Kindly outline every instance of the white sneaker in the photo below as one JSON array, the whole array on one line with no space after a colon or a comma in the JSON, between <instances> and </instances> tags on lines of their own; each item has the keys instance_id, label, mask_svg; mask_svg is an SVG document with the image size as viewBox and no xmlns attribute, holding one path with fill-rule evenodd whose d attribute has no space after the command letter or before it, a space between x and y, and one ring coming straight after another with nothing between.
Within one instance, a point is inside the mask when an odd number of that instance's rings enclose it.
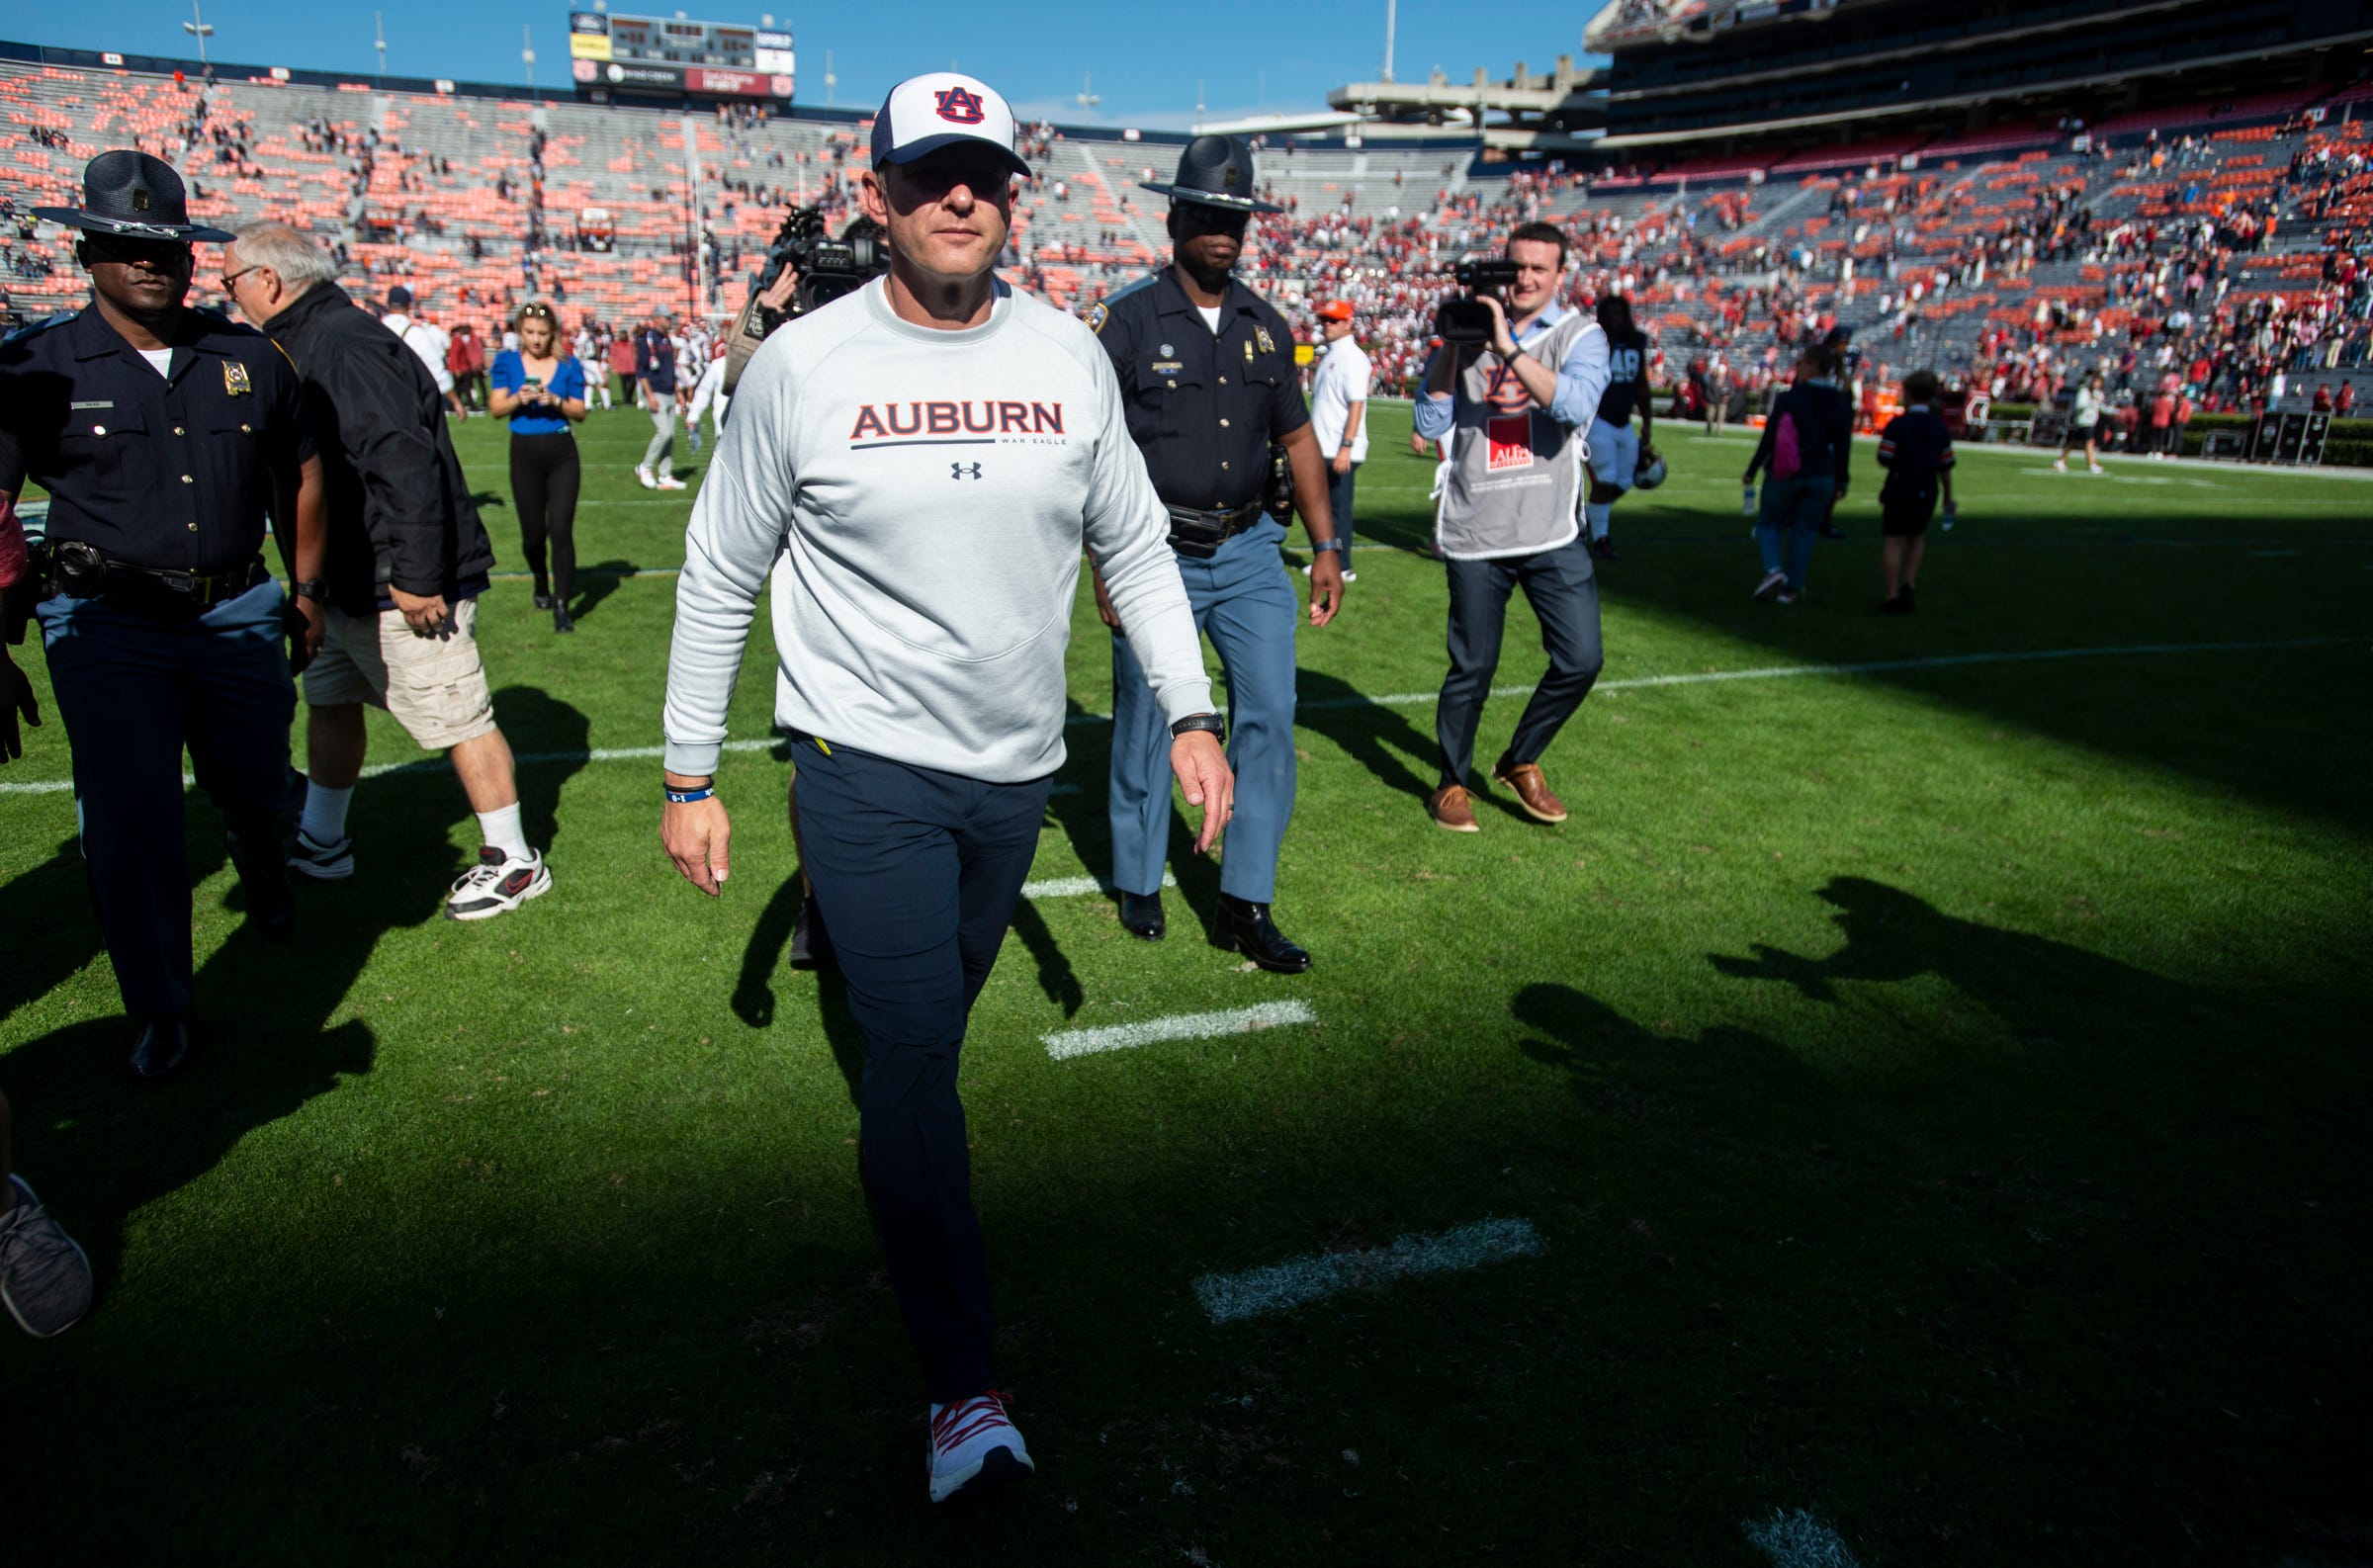
<instances>
[{"instance_id":1,"label":"white sneaker","mask_svg":"<svg viewBox=\"0 0 2373 1568\"><path fill-rule=\"evenodd\" d=\"M507 913L550 890L552 877L539 851L530 850L526 859L513 860L498 848L487 844L480 850L480 864L454 882L445 910L447 917L463 920L483 919Z\"/></svg>"},{"instance_id":2,"label":"white sneaker","mask_svg":"<svg viewBox=\"0 0 2373 1568\"><path fill-rule=\"evenodd\" d=\"M1347 583L1353 582L1358 580L1358 575L1356 571L1346 569L1343 574L1343 580Z\"/></svg>"},{"instance_id":3,"label":"white sneaker","mask_svg":"<svg viewBox=\"0 0 2373 1568\"><path fill-rule=\"evenodd\" d=\"M635 471L637 479L644 488L659 488L659 481L649 468L638 465Z\"/></svg>"},{"instance_id":4,"label":"white sneaker","mask_svg":"<svg viewBox=\"0 0 2373 1568\"><path fill-rule=\"evenodd\" d=\"M1756 586L1753 597L1758 600L1767 599L1784 587L1787 581L1786 572L1779 570L1774 570L1767 573Z\"/></svg>"},{"instance_id":5,"label":"white sneaker","mask_svg":"<svg viewBox=\"0 0 2373 1568\"><path fill-rule=\"evenodd\" d=\"M2088 473L2094 476L2099 476L2104 474L2105 470L2103 466L2097 464L2089 465Z\"/></svg>"},{"instance_id":6,"label":"white sneaker","mask_svg":"<svg viewBox=\"0 0 2373 1568\"><path fill-rule=\"evenodd\" d=\"M655 487L663 490L681 490L688 487L683 481L675 478L670 474L660 474L656 479Z\"/></svg>"},{"instance_id":7,"label":"white sneaker","mask_svg":"<svg viewBox=\"0 0 2373 1568\"><path fill-rule=\"evenodd\" d=\"M2067 472L2066 465L2065 459L2055 460L2053 467L2056 472L2064 473Z\"/></svg>"},{"instance_id":8,"label":"white sneaker","mask_svg":"<svg viewBox=\"0 0 2373 1568\"><path fill-rule=\"evenodd\" d=\"M354 875L353 842L351 834L342 834L331 843L319 843L301 828L297 839L297 846L288 863L291 869L315 880L343 880Z\"/></svg>"},{"instance_id":9,"label":"white sneaker","mask_svg":"<svg viewBox=\"0 0 2373 1568\"><path fill-rule=\"evenodd\" d=\"M1019 1433L1008 1418L1003 1395L993 1391L951 1404L929 1407L928 1492L934 1505L962 1495L973 1496L1025 1479L1035 1470Z\"/></svg>"}]
</instances>

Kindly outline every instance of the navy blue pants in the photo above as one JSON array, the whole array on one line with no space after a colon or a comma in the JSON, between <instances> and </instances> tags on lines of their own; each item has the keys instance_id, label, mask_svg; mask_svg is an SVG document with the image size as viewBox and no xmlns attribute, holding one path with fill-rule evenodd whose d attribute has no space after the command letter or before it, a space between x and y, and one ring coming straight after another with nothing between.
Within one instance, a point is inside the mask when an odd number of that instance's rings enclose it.
<instances>
[{"instance_id":1,"label":"navy blue pants","mask_svg":"<svg viewBox=\"0 0 2373 1568\"><path fill-rule=\"evenodd\" d=\"M280 815L291 805L290 733L297 698L283 644L283 589L270 580L200 615L150 616L102 599L51 598L37 606L52 687L71 748L80 839L94 902L127 1011L142 1018L190 1010L193 991L192 895L184 838L183 750L224 820L233 858L244 878L281 876Z\"/></svg>"},{"instance_id":2,"label":"navy blue pants","mask_svg":"<svg viewBox=\"0 0 2373 1568\"><path fill-rule=\"evenodd\" d=\"M1560 549L1502 559L1447 561L1450 592L1448 643L1450 664L1438 700L1437 724L1443 782L1469 783L1478 725L1499 662L1508 599L1521 585L1537 617L1549 663L1519 720L1507 749L1511 761L1538 762L1564 724L1584 701L1603 666L1599 594L1586 539L1579 535Z\"/></svg>"},{"instance_id":3,"label":"navy blue pants","mask_svg":"<svg viewBox=\"0 0 2373 1568\"><path fill-rule=\"evenodd\" d=\"M1295 796L1295 634L1300 608L1277 549L1285 531L1273 517L1230 539L1209 560L1177 559L1198 629L1208 636L1223 665L1228 697L1228 757L1236 778L1233 814L1222 854L1221 892L1234 898L1264 905L1274 900L1277 859ZM1168 850L1173 782L1169 761L1172 740L1147 678L1124 638L1113 636L1114 722L1110 756L1108 813L1113 841L1113 885L1122 892L1152 894L1160 890Z\"/></svg>"},{"instance_id":4,"label":"navy blue pants","mask_svg":"<svg viewBox=\"0 0 2373 1568\"><path fill-rule=\"evenodd\" d=\"M801 849L867 1049L859 1091L861 1168L895 1297L923 1366L929 1401L946 1404L993 1388L991 1312L982 1237L970 1196L966 1121L958 1090L958 1063L970 1008L992 969L1035 852L1050 780L999 785L894 761L808 739L796 750Z\"/></svg>"},{"instance_id":5,"label":"navy blue pants","mask_svg":"<svg viewBox=\"0 0 2373 1568\"><path fill-rule=\"evenodd\" d=\"M1331 456L1328 467L1328 492L1334 536L1344 542L1344 553L1339 560L1347 571L1352 569L1351 548L1354 541L1354 507L1357 476L1361 465L1354 463L1346 473L1334 474Z\"/></svg>"}]
</instances>

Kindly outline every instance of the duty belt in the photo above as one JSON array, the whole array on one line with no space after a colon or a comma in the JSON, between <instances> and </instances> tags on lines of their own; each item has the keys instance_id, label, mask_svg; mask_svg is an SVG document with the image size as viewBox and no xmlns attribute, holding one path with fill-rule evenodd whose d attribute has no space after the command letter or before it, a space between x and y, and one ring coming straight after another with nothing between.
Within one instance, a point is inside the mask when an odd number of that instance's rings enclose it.
<instances>
[{"instance_id":1,"label":"duty belt","mask_svg":"<svg viewBox=\"0 0 2373 1568\"><path fill-rule=\"evenodd\" d=\"M49 548L47 569L49 591L71 598L103 598L138 610L206 609L245 593L269 578L260 553L222 572L209 573L142 566L110 559L87 547L69 541Z\"/></svg>"},{"instance_id":2,"label":"duty belt","mask_svg":"<svg viewBox=\"0 0 2373 1568\"><path fill-rule=\"evenodd\" d=\"M1265 514L1263 505L1255 500L1232 509L1204 510L1173 505L1166 507L1172 524L1168 542L1178 554L1199 560L1210 559L1227 539L1254 526Z\"/></svg>"}]
</instances>

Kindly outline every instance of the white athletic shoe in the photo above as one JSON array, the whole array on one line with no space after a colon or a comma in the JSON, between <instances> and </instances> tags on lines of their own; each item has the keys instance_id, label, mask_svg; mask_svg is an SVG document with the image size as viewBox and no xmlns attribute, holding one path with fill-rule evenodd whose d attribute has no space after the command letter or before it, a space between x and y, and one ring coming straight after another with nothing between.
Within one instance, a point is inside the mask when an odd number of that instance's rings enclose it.
<instances>
[{"instance_id":1,"label":"white athletic shoe","mask_svg":"<svg viewBox=\"0 0 2373 1568\"><path fill-rule=\"evenodd\" d=\"M1780 570L1775 570L1767 573L1758 584L1754 591L1753 597L1758 600L1766 600L1785 586L1787 580L1786 573Z\"/></svg>"},{"instance_id":2,"label":"white athletic shoe","mask_svg":"<svg viewBox=\"0 0 2373 1568\"><path fill-rule=\"evenodd\" d=\"M1034 1466L1020 1435L1007 1415L1003 1394L992 1391L948 1405L932 1405L929 1414L928 1488L930 1501L935 1504L963 1496L974 1497L1034 1475Z\"/></svg>"},{"instance_id":3,"label":"white athletic shoe","mask_svg":"<svg viewBox=\"0 0 2373 1568\"><path fill-rule=\"evenodd\" d=\"M2097 464L2089 465L2088 473L2094 476L2099 476L2105 474L2105 470L2103 466Z\"/></svg>"},{"instance_id":4,"label":"white athletic shoe","mask_svg":"<svg viewBox=\"0 0 2373 1568\"><path fill-rule=\"evenodd\" d=\"M2056 459L2053 466L2056 472L2064 473L2067 472L2066 464L2065 459Z\"/></svg>"},{"instance_id":5,"label":"white athletic shoe","mask_svg":"<svg viewBox=\"0 0 2373 1568\"><path fill-rule=\"evenodd\" d=\"M671 474L661 474L657 477L655 487L663 490L681 490L688 487L683 481L677 479Z\"/></svg>"},{"instance_id":6,"label":"white athletic shoe","mask_svg":"<svg viewBox=\"0 0 2373 1568\"><path fill-rule=\"evenodd\" d=\"M351 834L343 834L328 844L319 843L301 828L298 834L296 848L288 862L291 869L315 880L343 880L354 875L353 842Z\"/></svg>"},{"instance_id":7,"label":"white athletic shoe","mask_svg":"<svg viewBox=\"0 0 2373 1568\"><path fill-rule=\"evenodd\" d=\"M454 882L445 910L447 917L463 920L483 919L513 911L522 904L549 891L553 879L539 851L530 850L526 859L513 860L498 848L487 844L480 850L480 864Z\"/></svg>"},{"instance_id":8,"label":"white athletic shoe","mask_svg":"<svg viewBox=\"0 0 2373 1568\"><path fill-rule=\"evenodd\" d=\"M635 471L637 479L644 488L659 488L659 482L652 471L646 467L638 465Z\"/></svg>"}]
</instances>

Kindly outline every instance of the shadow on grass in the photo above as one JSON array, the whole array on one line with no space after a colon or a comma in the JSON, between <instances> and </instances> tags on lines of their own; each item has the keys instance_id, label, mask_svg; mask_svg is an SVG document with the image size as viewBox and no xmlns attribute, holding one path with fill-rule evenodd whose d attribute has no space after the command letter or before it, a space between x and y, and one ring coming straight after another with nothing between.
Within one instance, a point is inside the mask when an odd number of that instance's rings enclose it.
<instances>
[{"instance_id":1,"label":"shadow on grass","mask_svg":"<svg viewBox=\"0 0 2373 1568\"><path fill-rule=\"evenodd\" d=\"M634 574L634 565L622 559L612 558L593 566L579 568L572 617L580 622L590 617L604 601L617 592L626 578Z\"/></svg>"},{"instance_id":2,"label":"shadow on grass","mask_svg":"<svg viewBox=\"0 0 2373 1568\"><path fill-rule=\"evenodd\" d=\"M2149 1017L2178 1028L2203 1004L2188 989L2068 944L1950 916L1910 893L1862 877L1837 877L1822 887L1817 896L1840 912L1832 918L1846 945L1818 960L1757 942L1748 958L1710 954L1714 969L1730 978L1787 983L1809 1001L1835 1005L1841 982L1898 983L1934 974L1994 1012L2031 1042L2051 1040L2056 1019L2078 1003L2127 1027Z\"/></svg>"}]
</instances>

